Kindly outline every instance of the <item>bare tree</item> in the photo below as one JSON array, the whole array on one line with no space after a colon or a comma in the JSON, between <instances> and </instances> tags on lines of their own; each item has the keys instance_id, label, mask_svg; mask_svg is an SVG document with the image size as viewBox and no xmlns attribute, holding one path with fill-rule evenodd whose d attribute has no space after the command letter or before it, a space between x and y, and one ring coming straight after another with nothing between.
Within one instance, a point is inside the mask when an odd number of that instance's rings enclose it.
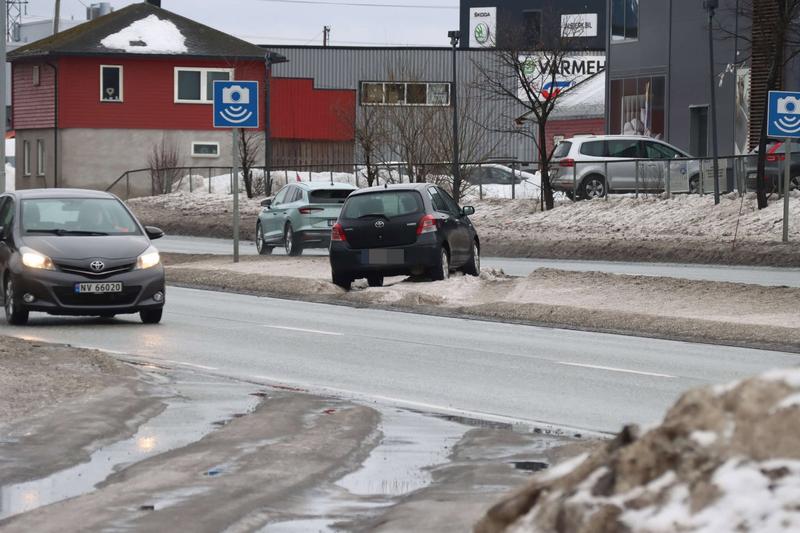
<instances>
[{"instance_id":1,"label":"bare tree","mask_svg":"<svg viewBox=\"0 0 800 533\"><path fill-rule=\"evenodd\" d=\"M445 163L441 169L432 176L433 181L447 189L456 200L460 200L470 192L471 188L465 179L475 170L476 166L487 161L497 148L501 142L497 136L488 136L483 116L480 90L476 82L468 80L463 87L458 99L459 129L458 134L460 157L460 169L459 176L453 176L448 162L452 160L453 135L452 122L452 108L439 108L434 127L430 129L428 139L436 153L436 160Z\"/></svg>"},{"instance_id":2,"label":"bare tree","mask_svg":"<svg viewBox=\"0 0 800 533\"><path fill-rule=\"evenodd\" d=\"M180 187L183 177L179 168L182 164L182 157L179 149L175 141L164 134L160 141L152 146L151 151L148 157L148 165L150 170L153 192L160 194L167 194Z\"/></svg>"},{"instance_id":3,"label":"bare tree","mask_svg":"<svg viewBox=\"0 0 800 533\"><path fill-rule=\"evenodd\" d=\"M751 89L751 95L763 94L761 101L755 102L754 106L760 111L760 126L758 144L757 176L764 176L765 166L767 135L768 91L780 89L783 84L785 67L800 55L800 0L739 0L735 6L730 4L726 10L731 16L725 17L717 17L715 29L725 38L734 38L745 45L739 58L739 63L750 63L752 69L767 64L767 76L765 86ZM759 210L767 207L768 203L764 180L757 179L756 193ZM757 80L751 75L751 83Z\"/></svg>"},{"instance_id":4,"label":"bare tree","mask_svg":"<svg viewBox=\"0 0 800 533\"><path fill-rule=\"evenodd\" d=\"M541 187L545 209L554 208L554 200L549 178L549 166L551 155L548 151L546 133L548 120L555 109L561 96L572 86L586 77L588 73L576 71L569 57L581 48L578 38L583 34L582 25L564 22L554 9L542 10L541 34L536 34L525 28L510 28L503 47L496 50L491 61L485 62L476 61L475 65L483 78L481 89L488 99L500 102L503 110L496 124L490 127L495 131L527 137L535 144L541 176ZM518 127L517 118L524 116L536 124L535 130Z\"/></svg>"},{"instance_id":5,"label":"bare tree","mask_svg":"<svg viewBox=\"0 0 800 533\"><path fill-rule=\"evenodd\" d=\"M254 181L253 170L262 151L263 141L263 137L256 132L251 130L239 129L239 140L238 144L239 158L239 165L240 165L246 192L248 198L253 198L260 188ZM270 184L264 184L264 192L271 189Z\"/></svg>"}]
</instances>

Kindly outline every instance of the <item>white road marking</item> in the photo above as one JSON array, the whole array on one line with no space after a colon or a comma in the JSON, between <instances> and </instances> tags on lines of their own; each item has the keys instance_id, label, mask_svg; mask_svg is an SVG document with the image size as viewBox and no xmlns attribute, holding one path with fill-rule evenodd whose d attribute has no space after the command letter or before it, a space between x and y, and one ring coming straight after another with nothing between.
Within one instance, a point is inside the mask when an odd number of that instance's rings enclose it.
<instances>
[{"instance_id":1,"label":"white road marking","mask_svg":"<svg viewBox=\"0 0 800 533\"><path fill-rule=\"evenodd\" d=\"M336 332L332 332L317 330L283 326L265 325L264 327L283 330L301 332L317 334L323 335L338 336L343 336L343 333Z\"/></svg>"},{"instance_id":2,"label":"white road marking","mask_svg":"<svg viewBox=\"0 0 800 533\"><path fill-rule=\"evenodd\" d=\"M556 364L587 368L617 372L665 378L670 379L675 378L675 376L665 374L633 370L611 367L578 363L570 362L560 361Z\"/></svg>"},{"instance_id":3,"label":"white road marking","mask_svg":"<svg viewBox=\"0 0 800 533\"><path fill-rule=\"evenodd\" d=\"M196 364L185 362L172 360L162 359L153 360L151 359L154 363L159 362L171 363L179 365L197 368L205 370L218 370L218 368L214 367Z\"/></svg>"}]
</instances>

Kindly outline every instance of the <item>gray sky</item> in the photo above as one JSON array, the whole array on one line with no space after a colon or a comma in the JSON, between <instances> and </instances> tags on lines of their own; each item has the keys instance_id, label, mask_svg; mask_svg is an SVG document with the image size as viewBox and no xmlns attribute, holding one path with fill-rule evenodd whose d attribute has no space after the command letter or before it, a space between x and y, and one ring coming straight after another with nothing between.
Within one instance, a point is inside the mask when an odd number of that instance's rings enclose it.
<instances>
[{"instance_id":1,"label":"gray sky","mask_svg":"<svg viewBox=\"0 0 800 533\"><path fill-rule=\"evenodd\" d=\"M319 3L302 3L310 0L224 0L220 1L202 0L162 0L162 7L215 28L259 44L322 44L322 29L324 25L331 26L331 45L379 46L386 45L449 46L448 30L458 29L458 0L315 0ZM62 19L85 20L85 8L92 0L61 0ZM29 0L27 21L53 17L54 0ZM373 7L337 5L319 5L332 2L341 4L360 3L401 5L406 7ZM116 10L135 2L128 0L109 0Z\"/></svg>"}]
</instances>

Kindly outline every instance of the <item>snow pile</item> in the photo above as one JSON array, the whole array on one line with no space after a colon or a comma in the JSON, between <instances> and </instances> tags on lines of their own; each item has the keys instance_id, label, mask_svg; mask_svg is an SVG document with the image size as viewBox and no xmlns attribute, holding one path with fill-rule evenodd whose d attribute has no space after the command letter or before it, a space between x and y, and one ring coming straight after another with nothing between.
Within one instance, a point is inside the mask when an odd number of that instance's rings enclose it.
<instances>
[{"instance_id":1,"label":"snow pile","mask_svg":"<svg viewBox=\"0 0 800 533\"><path fill-rule=\"evenodd\" d=\"M768 208L758 211L754 193L749 193L742 198L735 194L724 195L719 205L714 205L713 195L676 195L671 199L664 199L659 195L635 197L631 196L613 196L607 200L603 199L577 202L563 202L550 212L540 212L536 204L529 201L487 201L476 204L476 214L471 218L484 236L515 235L543 240L559 240L592 238L653 240L672 239L692 239L732 241L738 227L737 239L749 239L761 241L780 240L782 231L783 201L773 197ZM793 191L790 202L790 235L797 239L800 235L800 192Z\"/></svg>"},{"instance_id":2,"label":"snow pile","mask_svg":"<svg viewBox=\"0 0 800 533\"><path fill-rule=\"evenodd\" d=\"M135 22L118 32L108 36L101 41L101 45L106 48L140 54L181 54L189 52L185 42L185 38L177 27L171 21L159 19L156 15L150 15L145 18Z\"/></svg>"},{"instance_id":3,"label":"snow pile","mask_svg":"<svg viewBox=\"0 0 800 533\"><path fill-rule=\"evenodd\" d=\"M800 394L800 369L775 371L725 387L709 387L688 392L674 405L660 425L643 434L636 425L624 428L614 440L588 457L534 478L529 486L493 507L475 529L479 532L578 531L607 532L689 532L754 531L787 532L800 530L800 410L800 405L786 400Z\"/></svg>"}]
</instances>

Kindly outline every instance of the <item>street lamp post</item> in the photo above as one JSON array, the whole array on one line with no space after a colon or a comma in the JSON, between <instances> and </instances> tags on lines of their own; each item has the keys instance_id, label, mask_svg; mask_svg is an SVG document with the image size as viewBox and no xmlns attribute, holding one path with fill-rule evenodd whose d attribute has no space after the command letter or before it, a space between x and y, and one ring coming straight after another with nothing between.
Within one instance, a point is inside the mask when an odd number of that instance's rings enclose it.
<instances>
[{"instance_id":1,"label":"street lamp post","mask_svg":"<svg viewBox=\"0 0 800 533\"><path fill-rule=\"evenodd\" d=\"M461 190L456 190L456 184L459 189L461 185L460 174L460 161L458 127L458 115L457 64L456 57L457 49L461 36L461 32L457 30L448 32L453 52L452 59L452 70L451 102L453 109L453 143L452 166L453 181L454 187L453 193L456 198L459 196Z\"/></svg>"},{"instance_id":2,"label":"street lamp post","mask_svg":"<svg viewBox=\"0 0 800 533\"><path fill-rule=\"evenodd\" d=\"M713 171L714 175L714 198L715 204L719 204L720 199L718 138L717 133L717 119L715 77L713 34L713 20L716 8L718 8L719 0L703 0L703 7L708 11L709 19L708 17L709 62L710 95L712 140Z\"/></svg>"}]
</instances>

